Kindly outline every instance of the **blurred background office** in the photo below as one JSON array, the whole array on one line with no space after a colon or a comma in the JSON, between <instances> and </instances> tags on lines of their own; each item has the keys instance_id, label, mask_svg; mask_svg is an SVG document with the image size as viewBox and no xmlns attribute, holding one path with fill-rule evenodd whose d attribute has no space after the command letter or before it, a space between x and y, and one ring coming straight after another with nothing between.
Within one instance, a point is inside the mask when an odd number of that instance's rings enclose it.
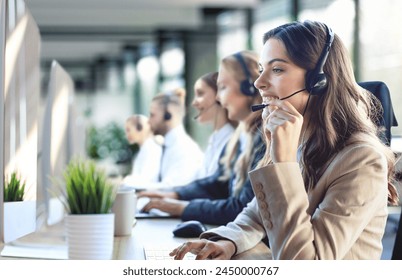
<instances>
[{"instance_id":1,"label":"blurred background office","mask_svg":"<svg viewBox=\"0 0 402 280\"><path fill-rule=\"evenodd\" d=\"M201 127L193 119L196 113L190 106L193 95L193 83L203 73L217 70L218 61L226 55L244 49L259 51L262 46L261 39L263 32L279 24L293 20L315 19L326 22L346 43L354 63L357 81L382 80L389 86L397 119L402 121L402 110L397 109L402 102L402 83L400 78L402 74L402 38L401 19L396 11L402 10L402 2L397 0L236 0L155 0L151 1L133 0L69 0L25 0L39 27L41 38L41 96L46 97L51 62L56 59L72 77L75 87L74 107L77 121L85 128L85 138L80 149L90 157L100 160L108 160L118 165L117 173L128 173L130 168L131 159L137 148L129 146L124 137L124 123L126 118L133 113L148 115L150 100L159 92L172 89L179 86L187 89L187 118L185 124L190 134L205 148L212 128ZM402 126L392 128L392 133L396 140L391 142L396 151L402 150L397 138L402 134Z\"/></svg>"}]
</instances>

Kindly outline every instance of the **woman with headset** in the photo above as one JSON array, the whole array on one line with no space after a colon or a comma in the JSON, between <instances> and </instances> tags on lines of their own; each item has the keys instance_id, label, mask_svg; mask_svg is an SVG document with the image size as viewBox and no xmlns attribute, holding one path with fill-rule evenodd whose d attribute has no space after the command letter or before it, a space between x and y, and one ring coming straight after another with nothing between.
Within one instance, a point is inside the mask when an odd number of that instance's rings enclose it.
<instances>
[{"instance_id":1,"label":"woman with headset","mask_svg":"<svg viewBox=\"0 0 402 280\"><path fill-rule=\"evenodd\" d=\"M131 184L140 185L147 182L158 182L158 178L160 166L159 161L156 161L155 158L161 158L162 148L161 144L163 139L159 140L152 132L146 116L137 114L128 117L125 123L125 133L129 144L138 144L139 150L133 160L132 169L131 174L125 177L123 181L126 184Z\"/></svg>"},{"instance_id":2,"label":"woman with headset","mask_svg":"<svg viewBox=\"0 0 402 280\"><path fill-rule=\"evenodd\" d=\"M197 79L194 85L194 97L192 105L199 113L194 117L200 124L212 124L213 128L213 132L208 139L208 145L205 151L204 158L204 163L198 174L198 178L202 178L213 175L218 169L220 157L224 148L228 142L234 131L234 123L229 120L227 110L221 106L219 102L216 100L217 96L217 82L218 72L211 72L203 75Z\"/></svg>"},{"instance_id":3,"label":"woman with headset","mask_svg":"<svg viewBox=\"0 0 402 280\"><path fill-rule=\"evenodd\" d=\"M254 168L265 152L265 148L259 129L262 120L259 113L250 112L250 106L261 103L262 99L253 83L258 76L258 56L252 51L243 51L226 57L221 61L218 78L218 94L217 98L223 108L227 109L229 120L240 122L225 149L220 167L214 175L195 181L187 185L174 188L174 191L166 192L143 192L138 195L151 197L150 201L143 210L148 211L154 208L167 212L184 220L196 220L210 224L223 225L233 220L252 199L254 195L248 175L248 171Z\"/></svg>"},{"instance_id":4,"label":"woman with headset","mask_svg":"<svg viewBox=\"0 0 402 280\"><path fill-rule=\"evenodd\" d=\"M286 24L273 29L264 35L260 64L260 76L255 83L263 99L263 127L267 149L265 155L257 168L250 175L256 197L231 224L202 233L199 241L185 243L171 252L178 259L182 259L186 252L197 253L197 259L229 259L233 256L255 246L263 236L267 235L273 259L380 259L382 250L382 239L387 217L387 205L396 203L398 198L396 191L391 182L395 160L392 151L378 139L379 129L374 123L378 108L371 94L358 86L354 78L351 62L346 49L339 38L323 23L306 21Z\"/></svg>"}]
</instances>

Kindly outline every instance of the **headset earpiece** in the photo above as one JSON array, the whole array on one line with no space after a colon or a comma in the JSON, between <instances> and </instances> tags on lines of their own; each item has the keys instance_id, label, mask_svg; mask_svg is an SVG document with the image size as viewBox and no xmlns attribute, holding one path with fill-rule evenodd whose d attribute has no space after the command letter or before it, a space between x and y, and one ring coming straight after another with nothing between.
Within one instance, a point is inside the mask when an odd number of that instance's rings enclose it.
<instances>
[{"instance_id":1,"label":"headset earpiece","mask_svg":"<svg viewBox=\"0 0 402 280\"><path fill-rule=\"evenodd\" d=\"M327 87L327 78L323 70L325 64L334 38L334 34L332 30L328 26L324 24L327 32L327 37L325 45L315 67L313 70L307 71L305 78L305 87L311 95L320 95L324 93Z\"/></svg>"},{"instance_id":2,"label":"headset earpiece","mask_svg":"<svg viewBox=\"0 0 402 280\"><path fill-rule=\"evenodd\" d=\"M164 121L168 121L171 120L172 116L170 112L168 110L168 105L170 101L170 96L166 94L163 99L164 113L163 117Z\"/></svg>"},{"instance_id":3,"label":"headset earpiece","mask_svg":"<svg viewBox=\"0 0 402 280\"><path fill-rule=\"evenodd\" d=\"M142 131L143 127L142 123L141 122L141 117L138 115L136 115L136 121L135 119L136 124L135 126L137 131Z\"/></svg>"},{"instance_id":4,"label":"headset earpiece","mask_svg":"<svg viewBox=\"0 0 402 280\"><path fill-rule=\"evenodd\" d=\"M252 80L251 75L245 62L241 54L242 53L235 53L234 56L237 60L241 66L244 73L246 77L246 79L240 82L240 89L243 94L247 96L253 96L257 93L257 89L256 89Z\"/></svg>"},{"instance_id":5,"label":"headset earpiece","mask_svg":"<svg viewBox=\"0 0 402 280\"><path fill-rule=\"evenodd\" d=\"M171 119L172 117L171 113L167 111L167 107L166 110L164 113L164 120L167 121Z\"/></svg>"}]
</instances>

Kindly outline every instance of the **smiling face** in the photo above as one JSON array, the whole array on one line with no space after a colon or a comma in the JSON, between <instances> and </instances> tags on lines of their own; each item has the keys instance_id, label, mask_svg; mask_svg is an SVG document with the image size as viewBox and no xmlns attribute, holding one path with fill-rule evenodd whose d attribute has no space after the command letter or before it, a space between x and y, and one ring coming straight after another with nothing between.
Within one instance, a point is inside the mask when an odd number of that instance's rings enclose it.
<instances>
[{"instance_id":1,"label":"smiling face","mask_svg":"<svg viewBox=\"0 0 402 280\"><path fill-rule=\"evenodd\" d=\"M255 81L255 85L259 90L264 103L269 103L269 99L281 99L286 97L297 91L305 88L305 76L306 70L294 64L287 55L285 47L281 41L271 37L264 45L260 57L260 77ZM302 113L305 107L308 97L307 91L303 91L287 99L298 111L300 113ZM268 107L266 107L263 112L263 118L268 114Z\"/></svg>"},{"instance_id":2,"label":"smiling face","mask_svg":"<svg viewBox=\"0 0 402 280\"><path fill-rule=\"evenodd\" d=\"M219 71L218 80L217 82L218 86L218 99L223 107L228 110L228 116L230 120L237 121L241 121L245 120L250 113L251 98L244 95L240 90L240 81L237 80L233 72L228 70L225 66L221 64Z\"/></svg>"},{"instance_id":3,"label":"smiling face","mask_svg":"<svg viewBox=\"0 0 402 280\"><path fill-rule=\"evenodd\" d=\"M193 107L198 110L198 116L197 118L198 122L203 123L211 122L215 119L216 113L216 109L213 107L218 106L216 102L216 94L215 90L211 88L208 84L201 79L198 79L194 86L194 98L192 104Z\"/></svg>"}]
</instances>

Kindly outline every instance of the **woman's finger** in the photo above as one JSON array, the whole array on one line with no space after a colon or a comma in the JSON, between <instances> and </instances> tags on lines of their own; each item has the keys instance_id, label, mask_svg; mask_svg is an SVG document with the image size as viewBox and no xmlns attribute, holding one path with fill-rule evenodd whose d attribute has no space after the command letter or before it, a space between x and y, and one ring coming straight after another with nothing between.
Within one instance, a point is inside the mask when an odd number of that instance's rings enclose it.
<instances>
[{"instance_id":1,"label":"woman's finger","mask_svg":"<svg viewBox=\"0 0 402 280\"><path fill-rule=\"evenodd\" d=\"M269 106L267 107L274 106L275 106L279 108L292 114L297 116L301 114L297 111L297 110L291 103L286 100L282 100L276 99L271 101Z\"/></svg>"},{"instance_id":2,"label":"woman's finger","mask_svg":"<svg viewBox=\"0 0 402 280\"><path fill-rule=\"evenodd\" d=\"M140 210L143 212L148 212L152 209L154 208L158 208L158 206L160 199L152 199Z\"/></svg>"},{"instance_id":3,"label":"woman's finger","mask_svg":"<svg viewBox=\"0 0 402 280\"><path fill-rule=\"evenodd\" d=\"M200 251L205 245L206 244L198 241L196 242L190 242L190 241L183 244L179 247L177 248L176 252L171 252L170 256L174 256L174 259L177 260L181 260L184 258L185 254L190 252L194 250Z\"/></svg>"},{"instance_id":4,"label":"woman's finger","mask_svg":"<svg viewBox=\"0 0 402 280\"><path fill-rule=\"evenodd\" d=\"M215 251L216 251L216 247L215 246L211 246L211 242L207 242L203 248L197 253L196 260L201 260L210 259L214 258L212 256Z\"/></svg>"}]
</instances>

